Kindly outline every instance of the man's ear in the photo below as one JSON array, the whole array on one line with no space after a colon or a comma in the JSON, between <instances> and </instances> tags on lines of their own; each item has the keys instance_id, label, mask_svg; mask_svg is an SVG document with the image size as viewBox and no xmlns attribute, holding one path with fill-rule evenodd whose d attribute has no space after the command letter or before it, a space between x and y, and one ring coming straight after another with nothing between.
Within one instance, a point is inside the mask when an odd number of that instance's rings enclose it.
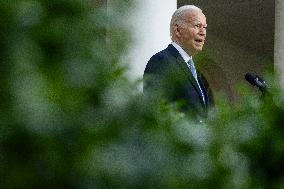
<instances>
[{"instance_id":1,"label":"man's ear","mask_svg":"<svg viewBox=\"0 0 284 189\"><path fill-rule=\"evenodd\" d=\"M180 37L181 36L180 32L181 28L176 24L174 26L174 32L175 36Z\"/></svg>"}]
</instances>

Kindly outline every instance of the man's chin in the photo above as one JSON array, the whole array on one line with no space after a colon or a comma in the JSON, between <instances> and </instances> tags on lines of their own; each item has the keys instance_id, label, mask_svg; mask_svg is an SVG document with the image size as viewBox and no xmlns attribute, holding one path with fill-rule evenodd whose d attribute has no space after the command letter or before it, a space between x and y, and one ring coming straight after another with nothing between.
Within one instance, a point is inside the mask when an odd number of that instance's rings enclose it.
<instances>
[{"instance_id":1,"label":"man's chin","mask_svg":"<svg viewBox=\"0 0 284 189\"><path fill-rule=\"evenodd\" d=\"M197 53L201 51L202 51L203 47L197 47L193 50L195 50L195 53Z\"/></svg>"}]
</instances>

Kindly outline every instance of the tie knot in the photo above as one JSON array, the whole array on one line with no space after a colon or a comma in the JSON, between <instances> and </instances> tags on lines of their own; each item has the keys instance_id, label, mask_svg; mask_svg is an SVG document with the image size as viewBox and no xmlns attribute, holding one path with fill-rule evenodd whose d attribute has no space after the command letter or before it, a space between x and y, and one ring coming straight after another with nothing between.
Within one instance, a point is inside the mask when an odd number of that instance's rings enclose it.
<instances>
[{"instance_id":1,"label":"tie knot","mask_svg":"<svg viewBox=\"0 0 284 189\"><path fill-rule=\"evenodd\" d=\"M188 64L194 64L193 60L191 59L189 59L188 62Z\"/></svg>"}]
</instances>

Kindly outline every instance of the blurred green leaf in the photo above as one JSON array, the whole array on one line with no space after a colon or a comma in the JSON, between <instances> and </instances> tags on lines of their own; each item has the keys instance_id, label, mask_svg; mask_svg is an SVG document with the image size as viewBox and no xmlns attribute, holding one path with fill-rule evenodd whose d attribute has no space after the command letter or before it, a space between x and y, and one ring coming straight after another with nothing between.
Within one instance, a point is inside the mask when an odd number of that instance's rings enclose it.
<instances>
[{"instance_id":1,"label":"blurred green leaf","mask_svg":"<svg viewBox=\"0 0 284 189\"><path fill-rule=\"evenodd\" d=\"M126 51L131 37L123 18L127 16L133 5L132 1L114 1L109 8L94 6L91 1L73 0L18 0L18 1L0 1L0 178L0 188L156 188L283 188L284 142L282 123L284 108L283 94L277 83L272 85L270 94L262 97L258 94L249 93L245 88L240 89L243 96L239 104L233 105L225 101L223 97L217 98L216 106L211 111L207 121L198 124L190 116L178 111L178 103L170 104L159 96L154 94L150 97L137 91L137 83L131 83L124 74L128 66L118 64ZM202 60L210 60L202 56Z\"/></svg>"}]
</instances>

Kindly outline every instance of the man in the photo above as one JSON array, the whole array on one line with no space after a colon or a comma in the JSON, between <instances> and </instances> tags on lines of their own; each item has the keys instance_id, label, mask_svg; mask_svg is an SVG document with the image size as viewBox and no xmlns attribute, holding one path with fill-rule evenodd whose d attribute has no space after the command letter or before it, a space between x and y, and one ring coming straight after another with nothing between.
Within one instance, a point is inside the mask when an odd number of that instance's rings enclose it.
<instances>
[{"instance_id":1,"label":"man","mask_svg":"<svg viewBox=\"0 0 284 189\"><path fill-rule=\"evenodd\" d=\"M177 101L181 103L181 109L186 112L189 112L193 115L199 117L206 117L208 107L211 102L211 99L209 94L209 90L204 84L199 73L196 71L192 57L193 55L202 50L206 37L206 30L207 26L206 22L206 18L201 9L193 5L187 5L181 7L175 11L171 19L170 28L172 43L165 49L152 56L148 63L144 72L144 92L149 94L155 92L161 92L169 101Z\"/></svg>"}]
</instances>

